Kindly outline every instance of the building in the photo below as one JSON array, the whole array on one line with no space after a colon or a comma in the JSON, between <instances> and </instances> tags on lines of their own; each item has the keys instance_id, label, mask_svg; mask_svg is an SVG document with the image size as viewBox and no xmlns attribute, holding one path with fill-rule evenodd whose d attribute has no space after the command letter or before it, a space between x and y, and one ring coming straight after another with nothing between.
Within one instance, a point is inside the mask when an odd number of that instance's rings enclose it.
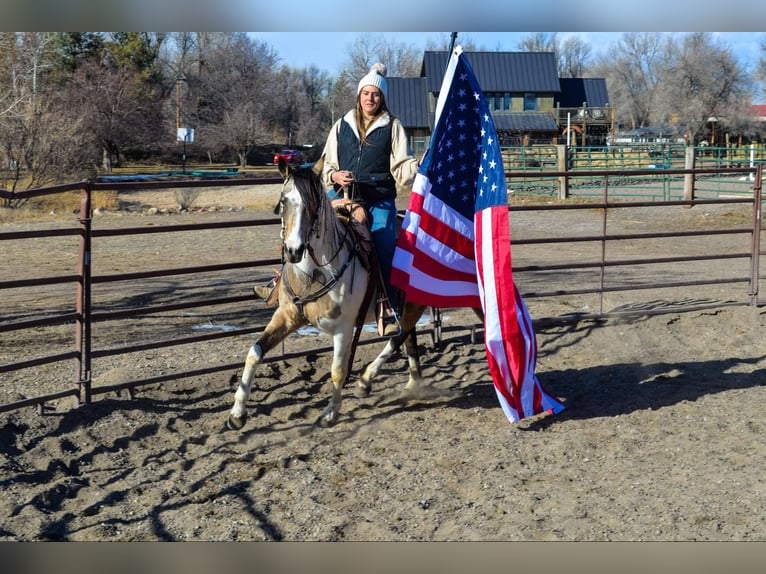
<instances>
[{"instance_id":1,"label":"building","mask_svg":"<svg viewBox=\"0 0 766 574\"><path fill-rule=\"evenodd\" d=\"M488 102L501 143L508 146L539 144L555 144L570 131L578 133L578 140L569 142L575 145L604 145L610 129L612 116L609 106L605 80L600 78L576 79L559 79L555 54L551 52L483 52L465 52ZM434 120L435 108L448 59L448 51L426 51L424 57L419 78L388 78L389 96L388 106L392 113L400 118L408 134L413 153L422 153L427 147Z\"/></svg>"}]
</instances>

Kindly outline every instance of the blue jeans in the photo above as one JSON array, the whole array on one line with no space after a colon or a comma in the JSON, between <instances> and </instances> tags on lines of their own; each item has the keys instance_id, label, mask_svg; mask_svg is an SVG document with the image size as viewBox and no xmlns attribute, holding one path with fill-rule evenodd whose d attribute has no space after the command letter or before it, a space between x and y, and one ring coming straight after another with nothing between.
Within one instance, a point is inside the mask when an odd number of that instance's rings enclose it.
<instances>
[{"instance_id":1,"label":"blue jeans","mask_svg":"<svg viewBox=\"0 0 766 574\"><path fill-rule=\"evenodd\" d=\"M386 287L386 293L392 308L398 309L398 289L392 287L390 281L391 270L397 238L396 229L396 223L397 211L394 198L373 203L365 207L375 250L383 279ZM327 192L331 200L340 197L341 193L331 188Z\"/></svg>"},{"instance_id":2,"label":"blue jeans","mask_svg":"<svg viewBox=\"0 0 766 574\"><path fill-rule=\"evenodd\" d=\"M396 221L397 211L394 198L371 203L367 208L374 247L376 252L382 276L386 286L387 294L391 306L396 309L398 305L398 290L391 286L390 280L392 264L396 243Z\"/></svg>"}]
</instances>

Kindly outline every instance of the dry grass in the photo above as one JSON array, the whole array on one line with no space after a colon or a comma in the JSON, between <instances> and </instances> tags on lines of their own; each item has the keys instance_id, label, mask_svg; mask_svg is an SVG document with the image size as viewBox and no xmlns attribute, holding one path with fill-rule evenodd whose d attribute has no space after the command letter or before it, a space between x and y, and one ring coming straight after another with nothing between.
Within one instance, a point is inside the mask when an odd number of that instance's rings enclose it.
<instances>
[{"instance_id":1,"label":"dry grass","mask_svg":"<svg viewBox=\"0 0 766 574\"><path fill-rule=\"evenodd\" d=\"M71 212L80 209L80 203L81 199L80 192L72 191L30 199L28 203L29 207L35 209L47 212L53 211L58 212ZM117 209L119 205L116 191L94 191L92 198L92 209Z\"/></svg>"},{"instance_id":2,"label":"dry grass","mask_svg":"<svg viewBox=\"0 0 766 574\"><path fill-rule=\"evenodd\" d=\"M80 193L75 191L61 193L31 198L20 206L13 208L0 208L0 224L14 221L33 221L54 214L67 214L78 213L80 209ZM116 191L97 191L92 195L92 209L118 210L119 204Z\"/></svg>"}]
</instances>

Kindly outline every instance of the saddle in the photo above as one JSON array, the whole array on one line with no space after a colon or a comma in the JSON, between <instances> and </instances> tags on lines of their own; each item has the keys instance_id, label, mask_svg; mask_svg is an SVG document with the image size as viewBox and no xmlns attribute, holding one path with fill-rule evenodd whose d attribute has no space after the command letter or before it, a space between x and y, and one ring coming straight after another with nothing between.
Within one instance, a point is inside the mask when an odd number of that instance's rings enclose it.
<instances>
[{"instance_id":1,"label":"saddle","mask_svg":"<svg viewBox=\"0 0 766 574\"><path fill-rule=\"evenodd\" d=\"M332 206L338 216L345 224L355 239L354 244L358 246L356 252L363 267L377 278L379 295L376 306L377 326L380 335L392 334L384 323L393 318L395 325L393 330L399 332L398 320L386 296L386 287L379 268L365 209L362 205L346 198L338 198L331 201ZM281 276L281 272L275 270L276 274L268 286L271 290L265 299L267 306L274 307L278 305L278 286Z\"/></svg>"},{"instance_id":2,"label":"saddle","mask_svg":"<svg viewBox=\"0 0 766 574\"><path fill-rule=\"evenodd\" d=\"M332 199L332 204L340 218L344 218L357 239L357 243L362 248L359 253L363 266L377 278L378 286L378 298L376 304L377 327L379 335L390 335L401 332L398 318L388 299L386 285L378 265L366 212L362 205L346 198Z\"/></svg>"}]
</instances>

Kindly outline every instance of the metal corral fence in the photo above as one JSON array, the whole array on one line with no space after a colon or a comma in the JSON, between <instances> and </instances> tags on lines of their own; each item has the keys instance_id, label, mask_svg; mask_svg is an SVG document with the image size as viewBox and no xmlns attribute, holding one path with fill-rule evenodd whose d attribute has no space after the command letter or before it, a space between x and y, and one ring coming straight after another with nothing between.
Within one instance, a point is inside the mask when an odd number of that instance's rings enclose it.
<instances>
[{"instance_id":1,"label":"metal corral fence","mask_svg":"<svg viewBox=\"0 0 766 574\"><path fill-rule=\"evenodd\" d=\"M613 173L612 183L616 186L620 183L629 184L631 196L655 200L692 199L684 193L684 175L675 171L684 169L711 170L708 174L698 171L695 180L695 198L714 197L723 189L728 193L749 193L755 166L766 163L766 144L750 144L734 147L687 146L670 144L644 144L590 147L540 144L526 147L504 147L502 152L506 171L521 175L514 175L514 190L520 193L566 197L597 197L601 195L601 182L585 176L570 178L563 187L561 180L550 177L553 172L566 172L571 176L596 170L608 170ZM753 169L739 185L732 185L732 175L720 169L742 167ZM620 176L614 172L624 172Z\"/></svg>"},{"instance_id":2,"label":"metal corral fence","mask_svg":"<svg viewBox=\"0 0 766 574\"><path fill-rule=\"evenodd\" d=\"M80 206L77 216L49 225L4 226L0 232L0 248L4 254L44 250L51 262L70 270L64 273L22 264L23 273L0 278L0 293L5 311L0 319L0 413L31 406L43 414L46 403L67 398L78 404L91 402L96 395L188 377L240 370L246 348L267 323L272 311L252 296L252 284L268 278L279 264L279 218L251 219L244 210L208 220L203 212L181 224L176 217L146 216L139 225L109 225L109 218L93 218L93 194L107 189L123 193L205 187L210 189L280 183L280 179L238 178L187 181L88 182L15 193L0 191L3 199L79 192ZM747 183L749 191L720 187L717 196L691 199L645 198L625 183L652 175L652 171L584 171L577 176L600 182L600 198L548 201L517 199L513 191L524 172L508 173L514 277L538 325L682 311L728 305L761 305L759 261L762 254L762 170L760 166L702 170L673 170L673 176ZM266 359L266 363L330 351L331 346L300 343ZM197 345L198 363L177 365L161 350L180 345ZM443 330L476 329L477 325L443 326L448 309L433 313L428 328L437 343ZM150 378L133 378L130 362L150 361L156 375ZM109 272L114 262L130 256L133 250L145 254L130 265L131 271ZM215 251L225 234L239 234L234 241L243 247L235 253ZM213 345L231 337L243 337L235 355L226 350L212 351ZM374 335L362 338L360 345L382 341ZM110 239L128 240L128 246L110 246ZM55 388L38 391L44 378ZM555 182L563 174L553 171L546 176ZM184 244L187 251L173 253Z\"/></svg>"}]
</instances>

